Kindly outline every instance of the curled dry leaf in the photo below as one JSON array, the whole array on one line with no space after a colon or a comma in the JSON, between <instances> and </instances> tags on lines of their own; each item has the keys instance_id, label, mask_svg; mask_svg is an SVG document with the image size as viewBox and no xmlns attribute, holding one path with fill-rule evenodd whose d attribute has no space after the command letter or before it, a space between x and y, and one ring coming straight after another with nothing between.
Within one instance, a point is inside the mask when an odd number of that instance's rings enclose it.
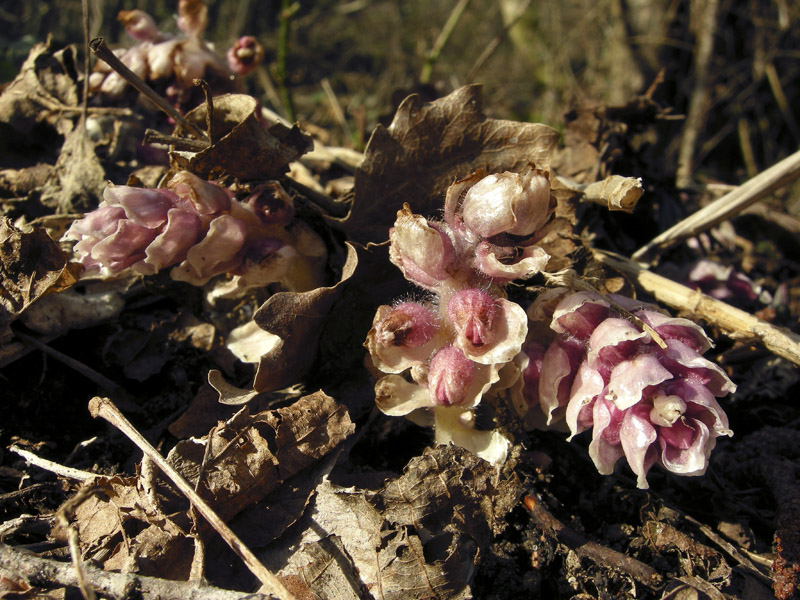
<instances>
[{"instance_id":1,"label":"curled dry leaf","mask_svg":"<svg viewBox=\"0 0 800 600\"><path fill-rule=\"evenodd\" d=\"M51 239L43 229L20 230L13 225L9 219L3 217L0 221L0 331L4 328L37 299L47 293L64 289L75 283L75 278L68 266L67 259L56 242Z\"/></svg>"},{"instance_id":2,"label":"curled dry leaf","mask_svg":"<svg viewBox=\"0 0 800 600\"><path fill-rule=\"evenodd\" d=\"M255 313L254 320L262 329L281 338L260 360L256 373L253 389L259 392L275 390L296 383L305 373L315 360L318 340L332 306L340 296L346 283L355 271L358 260L355 248L348 243L346 259L339 282L330 287L322 287L306 292L282 292L272 295Z\"/></svg>"},{"instance_id":3,"label":"curled dry leaf","mask_svg":"<svg viewBox=\"0 0 800 600\"><path fill-rule=\"evenodd\" d=\"M357 597L405 600L411 598L471 598L470 584L478 557L486 550L492 536L504 528L506 514L518 501L520 490L517 479L502 479L499 469L458 447L440 445L409 463L403 475L389 482L378 492L339 487L325 480L317 489L317 497L308 519L300 522L306 529L298 534L302 540L298 551L287 557L288 548L272 548L264 559L273 569L284 568L282 575L300 577L317 594L323 597L327 579L334 578L347 583ZM320 556L326 556L330 564L325 580L309 578L307 569L320 570ZM284 539L283 544L295 546L298 539ZM352 579L353 572L360 576L360 587Z\"/></svg>"},{"instance_id":4,"label":"curled dry leaf","mask_svg":"<svg viewBox=\"0 0 800 600\"><path fill-rule=\"evenodd\" d=\"M278 178L289 169L289 163L311 149L312 145L311 139L300 131L296 126L289 128L281 124L269 126L263 119L260 106L256 98L241 94L227 94L213 99L214 110L211 122L211 146L198 152L173 151L171 155L173 170L187 170L206 178L217 178L228 175L245 180L258 179L265 180ZM208 109L204 104L189 112L187 118L205 130ZM176 133L184 133L179 126Z\"/></svg>"},{"instance_id":5,"label":"curled dry leaf","mask_svg":"<svg viewBox=\"0 0 800 600\"><path fill-rule=\"evenodd\" d=\"M77 107L80 99L76 66L75 50L71 46L56 52L51 51L48 43L40 43L32 48L18 75L4 90L0 98L0 130L2 141L0 145L12 148L14 144L22 144L26 146L32 143L42 143L31 134L44 132L37 127L43 125L64 134L72 130L72 122L62 109Z\"/></svg>"},{"instance_id":6,"label":"curled dry leaf","mask_svg":"<svg viewBox=\"0 0 800 600\"><path fill-rule=\"evenodd\" d=\"M415 213L432 214L439 210L446 190L453 182L480 168L489 172L520 171L532 163L541 168L547 168L559 134L547 125L490 119L483 113L480 87L472 85L460 88L444 98L424 104L418 95L413 95L403 100L389 128L377 126L366 148L364 163L356 170L353 206L349 215L341 224L351 239L361 242L380 242L386 240L395 215L404 202L408 202Z\"/></svg>"}]
</instances>

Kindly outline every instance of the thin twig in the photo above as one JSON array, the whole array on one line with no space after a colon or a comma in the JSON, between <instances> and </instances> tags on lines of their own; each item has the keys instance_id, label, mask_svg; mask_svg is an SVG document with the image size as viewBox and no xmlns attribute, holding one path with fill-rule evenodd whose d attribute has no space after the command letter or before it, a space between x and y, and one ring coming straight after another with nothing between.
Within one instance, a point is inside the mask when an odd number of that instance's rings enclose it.
<instances>
[{"instance_id":1,"label":"thin twig","mask_svg":"<svg viewBox=\"0 0 800 600\"><path fill-rule=\"evenodd\" d=\"M276 52L276 79L283 107L290 122L294 122L296 118L292 95L288 85L287 63L288 59L288 47L291 29L291 20L294 13L298 9L298 4L293 4L292 0L281 0L281 10L279 14L278 44Z\"/></svg>"},{"instance_id":2,"label":"thin twig","mask_svg":"<svg viewBox=\"0 0 800 600\"><path fill-rule=\"evenodd\" d=\"M426 55L424 64L419 77L419 82L425 84L430 82L431 77L434 65L438 60L444 47L449 39L464 11L471 0L458 0L430 51Z\"/></svg>"},{"instance_id":3,"label":"thin twig","mask_svg":"<svg viewBox=\"0 0 800 600\"><path fill-rule=\"evenodd\" d=\"M651 272L635 262L622 256L595 249L594 256L598 261L632 277L642 288L651 294L659 301L675 309L687 312L717 327L734 339L757 339L774 354L800 365L800 335L784 328L773 325L748 313L693 289Z\"/></svg>"},{"instance_id":4,"label":"thin twig","mask_svg":"<svg viewBox=\"0 0 800 600\"><path fill-rule=\"evenodd\" d=\"M19 331L15 330L14 335L25 343L30 345L61 362L89 379L108 392L114 394L123 394L124 392L120 386L114 382L90 367L71 357L41 342L35 338Z\"/></svg>"},{"instance_id":5,"label":"thin twig","mask_svg":"<svg viewBox=\"0 0 800 600\"><path fill-rule=\"evenodd\" d=\"M352 132L349 127L344 113L328 78L324 77L321 82L321 85L330 105L334 115L334 117L344 132L348 140L352 140L353 138Z\"/></svg>"},{"instance_id":6,"label":"thin twig","mask_svg":"<svg viewBox=\"0 0 800 600\"><path fill-rule=\"evenodd\" d=\"M570 548L581 558L587 558L599 565L608 566L615 568L627 574L635 580L651 589L660 587L663 582L662 576L654 569L648 565L636 559L604 546L586 539L553 516L539 499L532 495L525 497L523 502L536 526L543 530L545 534Z\"/></svg>"},{"instance_id":7,"label":"thin twig","mask_svg":"<svg viewBox=\"0 0 800 600\"><path fill-rule=\"evenodd\" d=\"M132 597L137 597L143 600L274 600L274 596L247 593L222 589L199 582L186 582L156 578L129 573L108 572L85 564L84 569L87 582L105 597L115 600L127 600ZM16 576L29 580L35 579L41 585L50 585L54 587L77 586L77 577L71 564L42 558L30 553L18 550L0 542L0 573L12 573Z\"/></svg>"},{"instance_id":8,"label":"thin twig","mask_svg":"<svg viewBox=\"0 0 800 600\"><path fill-rule=\"evenodd\" d=\"M208 143L191 138L186 138L164 134L152 129L145 129L144 142L150 144L163 144L171 146L178 150L184 150L194 152L199 152L208 148Z\"/></svg>"},{"instance_id":9,"label":"thin twig","mask_svg":"<svg viewBox=\"0 0 800 600\"><path fill-rule=\"evenodd\" d=\"M204 132L194 124L189 121L145 82L125 65L108 47L102 37L96 37L89 44L90 49L97 57L105 62L126 81L155 104L159 108L185 129L201 140L208 139Z\"/></svg>"},{"instance_id":10,"label":"thin twig","mask_svg":"<svg viewBox=\"0 0 800 600\"><path fill-rule=\"evenodd\" d=\"M82 135L86 136L86 126L88 114L89 79L90 61L89 52L84 52L84 69L83 94L81 108L81 114L79 126L82 130ZM88 48L89 42L89 32L90 24L89 19L88 0L82 0L82 21L84 36L84 43Z\"/></svg>"},{"instance_id":11,"label":"thin twig","mask_svg":"<svg viewBox=\"0 0 800 600\"><path fill-rule=\"evenodd\" d=\"M735 546L716 533L708 526L688 515L684 515L685 519L699 528L701 532L735 560L738 562L741 568L768 585L772 584L772 579L759 570L753 562L748 557L743 555Z\"/></svg>"},{"instance_id":12,"label":"thin twig","mask_svg":"<svg viewBox=\"0 0 800 600\"><path fill-rule=\"evenodd\" d=\"M765 65L765 73L771 89L783 116L787 126L791 131L795 139L795 144L800 144L800 128L793 114L786 96L775 66L773 62L770 62Z\"/></svg>"},{"instance_id":13,"label":"thin twig","mask_svg":"<svg viewBox=\"0 0 800 600\"><path fill-rule=\"evenodd\" d=\"M8 449L22 457L29 463L42 469L63 477L80 481L86 481L99 476L97 474L68 467L40 457L27 450L18 447L12 444Z\"/></svg>"},{"instance_id":14,"label":"thin twig","mask_svg":"<svg viewBox=\"0 0 800 600\"><path fill-rule=\"evenodd\" d=\"M294 600L294 596L285 588L281 581L266 568L251 551L204 500L194 491L193 486L164 459L158 452L131 424L108 398L94 397L89 403L89 411L93 418L101 417L116 427L132 441L174 484L189 500L194 507L243 561L248 568L258 579L266 590L282 600Z\"/></svg>"},{"instance_id":15,"label":"thin twig","mask_svg":"<svg viewBox=\"0 0 800 600\"><path fill-rule=\"evenodd\" d=\"M709 66L713 52L715 34L717 29L719 0L708 0L703 4L695 0L690 4L704 7L702 21L697 28L697 38L694 57L694 88L690 98L689 108L680 144L676 177L676 185L680 188L689 186L692 182L693 176L695 147L705 120L709 108L710 88Z\"/></svg>"},{"instance_id":16,"label":"thin twig","mask_svg":"<svg viewBox=\"0 0 800 600\"><path fill-rule=\"evenodd\" d=\"M667 344L656 330L632 312L581 278L573 271L568 269L557 273L543 273L549 284L569 287L569 288L587 292L600 296L614 308L629 319L641 330L650 335L653 341L662 349L667 349Z\"/></svg>"},{"instance_id":17,"label":"thin twig","mask_svg":"<svg viewBox=\"0 0 800 600\"><path fill-rule=\"evenodd\" d=\"M84 502L102 491L102 485L91 485L82 488L59 508L56 514L57 523L67 531L68 544L71 558L76 574L77 584L85 600L96 600L96 594L88 582L83 563L79 546L79 535L77 527L72 523L77 509Z\"/></svg>"},{"instance_id":18,"label":"thin twig","mask_svg":"<svg viewBox=\"0 0 800 600\"><path fill-rule=\"evenodd\" d=\"M208 138L213 145L216 141L213 136L214 114L213 96L208 82L203 79L194 79L193 84L198 87L200 87L204 95L206 107L206 130Z\"/></svg>"},{"instance_id":19,"label":"thin twig","mask_svg":"<svg viewBox=\"0 0 800 600\"><path fill-rule=\"evenodd\" d=\"M637 261L642 260L654 250L665 248L699 233L731 217L770 193L782 187L800 176L800 150L774 165L727 194L672 227L635 252L631 257Z\"/></svg>"}]
</instances>

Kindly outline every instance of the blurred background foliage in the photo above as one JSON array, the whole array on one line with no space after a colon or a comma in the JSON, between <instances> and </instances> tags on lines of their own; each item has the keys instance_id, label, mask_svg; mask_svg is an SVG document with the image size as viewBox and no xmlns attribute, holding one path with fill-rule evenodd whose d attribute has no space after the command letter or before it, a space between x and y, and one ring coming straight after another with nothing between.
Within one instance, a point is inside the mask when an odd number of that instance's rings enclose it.
<instances>
[{"instance_id":1,"label":"blurred background foliage","mask_svg":"<svg viewBox=\"0 0 800 600\"><path fill-rule=\"evenodd\" d=\"M709 65L706 116L696 150L695 163L708 173L745 178L765 168L800 147L800 3L783 0L584 0L321 0L290 3L279 0L207 0L210 20L206 38L222 52L241 34L254 34L267 49L264 67L247 81L249 92L280 113L287 113L276 90L276 67L281 11L289 5L291 31L287 48L287 84L295 104L296 118L332 143L361 149L378 121L388 122L398 101L413 91L431 100L467 83L484 84L484 109L492 117L541 122L560 127L567 111L578 106L623 105L655 84L651 98L677 115L686 114L697 79L694 69L698 34L704 26L703 15L710 1L717 3L713 50ZM82 43L81 0L0 0L1 80L11 80L32 44L52 36L54 47ZM175 31L176 0L89 0L91 35L103 35L112 46L131 44L115 15L122 9L141 8L154 16L164 31ZM457 7L464 10L431 68L429 82L421 73L443 29ZM663 157L668 166L676 163L682 120L674 120ZM336 117L335 103L341 107L345 119Z\"/></svg>"}]
</instances>

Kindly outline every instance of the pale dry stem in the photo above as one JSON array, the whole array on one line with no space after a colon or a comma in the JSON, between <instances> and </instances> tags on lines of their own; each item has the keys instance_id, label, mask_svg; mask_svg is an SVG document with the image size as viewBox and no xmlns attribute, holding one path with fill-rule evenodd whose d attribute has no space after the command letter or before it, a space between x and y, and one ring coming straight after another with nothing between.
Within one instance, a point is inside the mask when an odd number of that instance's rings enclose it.
<instances>
[{"instance_id":1,"label":"pale dry stem","mask_svg":"<svg viewBox=\"0 0 800 600\"><path fill-rule=\"evenodd\" d=\"M697 234L737 214L766 195L800 177L800 150L759 174L727 194L678 223L652 240L633 254L632 258L637 261L646 259L654 250L668 247Z\"/></svg>"},{"instance_id":2,"label":"pale dry stem","mask_svg":"<svg viewBox=\"0 0 800 600\"><path fill-rule=\"evenodd\" d=\"M741 340L757 340L774 354L800 365L800 335L784 328L773 325L751 314L662 276L655 274L633 261L622 256L595 249L594 256L598 261L633 278L639 286L651 294L659 301L675 309L689 313L696 318L702 319L726 333L731 338Z\"/></svg>"}]
</instances>

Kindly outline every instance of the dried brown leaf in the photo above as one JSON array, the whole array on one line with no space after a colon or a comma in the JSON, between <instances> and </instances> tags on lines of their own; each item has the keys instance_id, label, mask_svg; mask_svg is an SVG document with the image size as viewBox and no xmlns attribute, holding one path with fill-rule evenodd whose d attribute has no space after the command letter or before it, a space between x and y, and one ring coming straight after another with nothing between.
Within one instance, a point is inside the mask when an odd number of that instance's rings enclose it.
<instances>
[{"instance_id":1,"label":"dried brown leaf","mask_svg":"<svg viewBox=\"0 0 800 600\"><path fill-rule=\"evenodd\" d=\"M358 262L356 251L352 245L347 244L347 257L339 282L330 287L322 287L306 292L280 292L270 297L255 313L254 320L262 329L282 339L266 354L261 357L256 373L253 389L259 392L275 390L294 384L302 377L315 360L318 339L332 306L339 298L347 281L352 277Z\"/></svg>"},{"instance_id":2,"label":"dried brown leaf","mask_svg":"<svg viewBox=\"0 0 800 600\"><path fill-rule=\"evenodd\" d=\"M44 205L56 208L63 214L86 211L97 206L107 183L105 173L95 151L95 145L81 129L75 129L66 136L55 166L50 172L42 191L41 200Z\"/></svg>"},{"instance_id":3,"label":"dried brown leaf","mask_svg":"<svg viewBox=\"0 0 800 600\"><path fill-rule=\"evenodd\" d=\"M413 95L403 100L389 128L377 126L366 148L364 163L356 170L353 207L342 225L351 239L362 243L385 241L397 211L407 201L415 213L434 214L441 210L445 192L452 182L482 167L490 172L521 169L532 163L541 168L547 168L558 137L556 130L545 125L490 119L482 111L480 86L465 86L443 98L430 103L423 103L419 96Z\"/></svg>"},{"instance_id":4,"label":"dried brown leaf","mask_svg":"<svg viewBox=\"0 0 800 600\"><path fill-rule=\"evenodd\" d=\"M328 600L357 600L367 597L352 560L349 556L341 540L334 534L319 541L307 544L298 551L292 559L297 563L297 576L304 586L312 591L315 598L324 598Z\"/></svg>"},{"instance_id":5,"label":"dried brown leaf","mask_svg":"<svg viewBox=\"0 0 800 600\"><path fill-rule=\"evenodd\" d=\"M18 75L5 89L0 97L0 131L3 145L8 144L11 150L13 142L28 145L32 143L42 143L31 134L40 134L44 131L39 126L51 127L63 134L72 130L72 121L64 114L63 109L77 107L80 99L75 62L75 49L71 46L56 52L51 51L48 42L34 45L22 66Z\"/></svg>"},{"instance_id":6,"label":"dried brown leaf","mask_svg":"<svg viewBox=\"0 0 800 600\"><path fill-rule=\"evenodd\" d=\"M520 486L515 479L502 479L498 468L455 446L438 446L422 456L412 459L402 476L390 481L378 492L369 492L353 488L341 488L325 480L318 488L313 510L301 536L305 546L301 552L287 559L284 575L299 575L313 553L320 552L319 543L324 545L326 536L335 534L343 550L337 556L338 577L345 577L352 570L358 573L365 589L369 590L372 598L471 598L469 586L478 558L486 549L493 534L503 529L506 514L519 500ZM312 581L309 586L324 598L322 591ZM273 546L271 561L282 551ZM284 541L290 545L298 544L295 539Z\"/></svg>"},{"instance_id":7,"label":"dried brown leaf","mask_svg":"<svg viewBox=\"0 0 800 600\"><path fill-rule=\"evenodd\" d=\"M5 216L0 222L0 331L4 328L38 298L46 293L67 287L75 281L67 267L67 258L56 243L40 228L21 230L15 227Z\"/></svg>"},{"instance_id":8,"label":"dried brown leaf","mask_svg":"<svg viewBox=\"0 0 800 600\"><path fill-rule=\"evenodd\" d=\"M193 440L181 441L170 453L168 459L189 481L196 482L206 453L206 444L210 443L211 466L205 469L203 480L199 490L223 519L230 519L244 508L257 502L273 491L286 480L323 457L355 430L345 408L323 393L317 392L300 399L289 407L250 416L245 408L231 418L225 426L214 431L210 439L203 443Z\"/></svg>"},{"instance_id":9,"label":"dried brown leaf","mask_svg":"<svg viewBox=\"0 0 800 600\"><path fill-rule=\"evenodd\" d=\"M311 149L312 141L296 127L288 128L280 124L270 126L264 122L258 101L253 97L241 94L228 94L214 98L211 137L212 143L208 148L196 153L175 151L171 153L173 169L185 169L205 178L218 178L226 174L243 180L260 179L274 179L284 174L289 168L289 163ZM205 130L208 109L204 104L189 112L187 118ZM176 133L184 133L179 126Z\"/></svg>"}]
</instances>

